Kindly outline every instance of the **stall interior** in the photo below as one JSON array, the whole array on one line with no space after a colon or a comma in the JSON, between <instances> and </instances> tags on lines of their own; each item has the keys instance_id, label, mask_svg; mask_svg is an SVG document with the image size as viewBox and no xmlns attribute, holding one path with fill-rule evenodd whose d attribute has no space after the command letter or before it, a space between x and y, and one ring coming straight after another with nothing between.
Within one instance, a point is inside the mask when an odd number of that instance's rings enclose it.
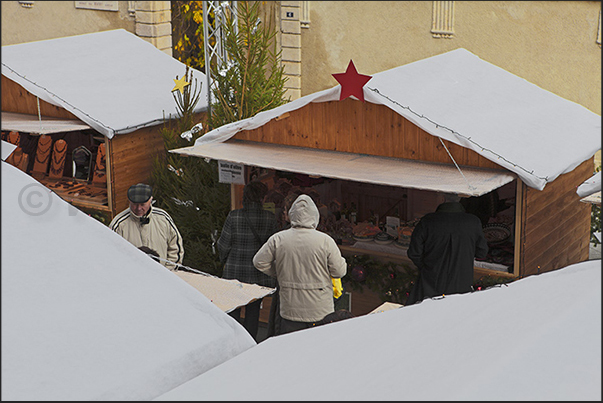
<instances>
[{"instance_id":1,"label":"stall interior","mask_svg":"<svg viewBox=\"0 0 603 403\"><path fill-rule=\"evenodd\" d=\"M311 176L300 173L292 173L248 166L248 180L259 179L268 185L269 191L265 199L264 207L275 213L281 229L286 227L284 211L298 194L305 193L312 197L319 208L321 217L318 229L332 236L345 254L363 253L369 255L384 256L409 263L406 253L414 227L424 215L435 210L440 203L444 202L444 194L439 192ZM515 180L480 197L462 197L460 201L468 212L474 214L480 218L489 247L489 252L486 258L474 261L476 267L499 273L513 273L514 249L515 202L517 181Z\"/></svg>"},{"instance_id":2,"label":"stall interior","mask_svg":"<svg viewBox=\"0 0 603 403\"><path fill-rule=\"evenodd\" d=\"M106 157L105 138L92 130L80 130L49 134L38 134L14 131L2 131L2 139L17 146L11 155L7 158L7 162L17 167L32 176L66 200L89 207L108 208Z\"/></svg>"}]
</instances>

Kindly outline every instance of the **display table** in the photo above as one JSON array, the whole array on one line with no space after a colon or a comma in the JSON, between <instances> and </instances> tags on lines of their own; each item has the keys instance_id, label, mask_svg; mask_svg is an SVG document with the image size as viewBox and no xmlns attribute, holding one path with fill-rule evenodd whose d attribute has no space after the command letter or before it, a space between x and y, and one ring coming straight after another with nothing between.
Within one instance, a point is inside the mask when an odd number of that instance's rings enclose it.
<instances>
[{"instance_id":1,"label":"display table","mask_svg":"<svg viewBox=\"0 0 603 403\"><path fill-rule=\"evenodd\" d=\"M339 245L340 249L343 253L348 253L359 254L363 253L408 264L415 266L407 256L407 247L398 246L394 242L387 244L381 244L377 243L373 240L369 241L358 241L351 245ZM496 263L474 260L474 270L480 275L489 274L504 277L515 277L508 272L509 266Z\"/></svg>"}]
</instances>

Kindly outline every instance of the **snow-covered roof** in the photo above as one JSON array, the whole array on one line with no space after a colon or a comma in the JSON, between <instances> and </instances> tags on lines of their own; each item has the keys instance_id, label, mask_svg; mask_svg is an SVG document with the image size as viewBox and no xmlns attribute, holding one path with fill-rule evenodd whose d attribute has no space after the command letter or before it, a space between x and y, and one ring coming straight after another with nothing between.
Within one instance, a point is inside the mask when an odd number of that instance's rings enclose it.
<instances>
[{"instance_id":1,"label":"snow-covered roof","mask_svg":"<svg viewBox=\"0 0 603 403\"><path fill-rule=\"evenodd\" d=\"M601 259L578 263L558 270L517 280L509 284L467 294L448 295L439 299L429 299L417 304L348 319L266 339L251 349L158 397L156 401L288 401L502 401L601 400Z\"/></svg>"},{"instance_id":2,"label":"snow-covered roof","mask_svg":"<svg viewBox=\"0 0 603 403\"><path fill-rule=\"evenodd\" d=\"M51 104L64 108L96 130L109 138L116 134L132 132L140 128L160 124L165 118L178 116L178 112L172 93L175 77L184 77L186 65L175 59L139 37L123 29L101 32L12 45L2 46L2 74L22 86L30 93ZM195 111L199 112L207 109L207 95L205 74L192 68L193 76L201 87L201 95Z\"/></svg>"},{"instance_id":3,"label":"snow-covered roof","mask_svg":"<svg viewBox=\"0 0 603 403\"><path fill-rule=\"evenodd\" d=\"M30 176L6 162L2 162L2 242L1 321L2 341L1 396L3 401L28 400L88 401L93 400L149 400L255 346L256 342L242 326L198 291L100 222L72 206Z\"/></svg>"},{"instance_id":4,"label":"snow-covered roof","mask_svg":"<svg viewBox=\"0 0 603 403\"><path fill-rule=\"evenodd\" d=\"M581 201L598 205L602 204L601 203L601 171L599 171L579 185L576 190L577 194L581 197ZM595 235L600 239L600 232L596 232Z\"/></svg>"},{"instance_id":5,"label":"snow-covered roof","mask_svg":"<svg viewBox=\"0 0 603 403\"><path fill-rule=\"evenodd\" d=\"M515 173L529 186L541 190L561 174L569 172L594 155L601 147L601 117L582 106L559 96L479 58L467 50L460 48L455 50L374 74L363 89L365 101L387 106L427 132L470 149ZM213 142L224 142L240 131L254 129L287 112L298 109L312 102L339 101L341 85L332 88L310 94L268 111L261 112L250 118L228 124L213 130L196 140L195 146Z\"/></svg>"}]
</instances>

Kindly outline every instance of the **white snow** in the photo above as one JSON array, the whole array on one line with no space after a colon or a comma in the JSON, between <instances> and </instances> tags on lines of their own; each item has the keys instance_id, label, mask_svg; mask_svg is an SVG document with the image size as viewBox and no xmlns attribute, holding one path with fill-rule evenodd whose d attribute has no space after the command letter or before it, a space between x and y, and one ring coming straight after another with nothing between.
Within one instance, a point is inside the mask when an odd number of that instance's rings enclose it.
<instances>
[{"instance_id":1,"label":"white snow","mask_svg":"<svg viewBox=\"0 0 603 403\"><path fill-rule=\"evenodd\" d=\"M102 134L110 138L115 134L132 132L140 128L161 124L166 117L179 115L172 91L175 85L176 76L180 78L185 74L186 65L160 50L140 37L123 29L105 31L11 45L2 46L2 74L23 87L32 94L47 102L65 109ZM190 72L193 78L190 88L201 85L199 101L195 108L196 113L207 109L207 86L205 74L191 67Z\"/></svg>"},{"instance_id":2,"label":"white snow","mask_svg":"<svg viewBox=\"0 0 603 403\"><path fill-rule=\"evenodd\" d=\"M256 345L245 329L211 302L202 294L101 223L67 203L31 177L8 163L2 162L2 275L1 279L2 379L1 400L149 400Z\"/></svg>"},{"instance_id":3,"label":"white snow","mask_svg":"<svg viewBox=\"0 0 603 403\"><path fill-rule=\"evenodd\" d=\"M592 260L474 293L424 301L420 304L354 318L268 339L256 345L245 329L193 288L94 219L76 209L18 169L2 161L2 400L457 400L601 400L601 260Z\"/></svg>"},{"instance_id":4,"label":"white snow","mask_svg":"<svg viewBox=\"0 0 603 403\"><path fill-rule=\"evenodd\" d=\"M162 400L310 400L332 401L365 400L601 400L601 260L591 260L555 271L521 279L507 285L461 295L451 295L439 300L425 300L419 304L349 319L297 332L270 338L223 364L155 399Z\"/></svg>"}]
</instances>

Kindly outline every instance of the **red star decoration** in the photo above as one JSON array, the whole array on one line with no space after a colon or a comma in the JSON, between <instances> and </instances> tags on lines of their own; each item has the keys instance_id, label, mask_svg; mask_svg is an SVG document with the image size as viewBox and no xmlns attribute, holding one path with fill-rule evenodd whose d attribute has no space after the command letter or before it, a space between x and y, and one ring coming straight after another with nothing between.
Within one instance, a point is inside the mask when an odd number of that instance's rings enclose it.
<instances>
[{"instance_id":1,"label":"red star decoration","mask_svg":"<svg viewBox=\"0 0 603 403\"><path fill-rule=\"evenodd\" d=\"M373 76L363 75L358 73L351 59L350 62L345 73L333 74L332 75L341 85L340 101L352 95L364 103L363 87Z\"/></svg>"}]
</instances>

